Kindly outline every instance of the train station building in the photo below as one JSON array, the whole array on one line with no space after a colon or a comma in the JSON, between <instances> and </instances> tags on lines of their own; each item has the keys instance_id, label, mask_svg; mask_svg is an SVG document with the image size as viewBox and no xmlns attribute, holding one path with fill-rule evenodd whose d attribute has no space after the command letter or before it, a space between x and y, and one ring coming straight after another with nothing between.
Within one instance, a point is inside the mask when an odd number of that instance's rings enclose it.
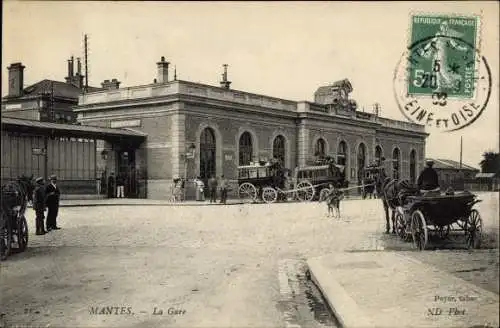
<instances>
[{"instance_id":1,"label":"train station building","mask_svg":"<svg viewBox=\"0 0 500 328\"><path fill-rule=\"evenodd\" d=\"M356 185L361 177L361 169L370 162L385 157L386 171L399 178L415 180L423 166L427 133L422 125L379 117L378 112L370 113L359 111L356 102L348 96L354 89L347 79L316 89L313 102L288 100L231 89L226 70L219 87L169 78L169 63L162 57L157 64L157 76L154 83L132 87L107 89L80 94L77 106L73 107L79 124L107 129L121 129L141 136L144 140L138 143L118 143L103 139L96 144L96 152L107 156L96 156L96 165L105 167L107 172L140 172L146 179L148 199L169 199L173 177L192 179L198 176L207 180L212 174L218 177L223 174L234 183L237 178L237 166L274 158L281 159L287 168L293 169L321 156L331 156L341 165L345 166L345 173L351 185ZM192 196L192 184L187 184L187 196Z\"/></svg>"}]
</instances>

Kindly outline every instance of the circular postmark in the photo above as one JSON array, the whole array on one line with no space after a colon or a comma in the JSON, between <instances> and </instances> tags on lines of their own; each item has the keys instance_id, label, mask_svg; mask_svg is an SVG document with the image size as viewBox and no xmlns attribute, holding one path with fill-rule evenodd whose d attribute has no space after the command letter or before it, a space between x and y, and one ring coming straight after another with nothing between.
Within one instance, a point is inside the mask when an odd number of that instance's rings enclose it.
<instances>
[{"instance_id":1,"label":"circular postmark","mask_svg":"<svg viewBox=\"0 0 500 328\"><path fill-rule=\"evenodd\" d=\"M478 119L487 106L491 93L492 82L490 69L486 60L472 44L462 38L439 33L414 41L406 50L397 65L394 75L394 92L399 108L406 118L415 123L422 124L443 132L455 131L466 127Z\"/></svg>"}]
</instances>

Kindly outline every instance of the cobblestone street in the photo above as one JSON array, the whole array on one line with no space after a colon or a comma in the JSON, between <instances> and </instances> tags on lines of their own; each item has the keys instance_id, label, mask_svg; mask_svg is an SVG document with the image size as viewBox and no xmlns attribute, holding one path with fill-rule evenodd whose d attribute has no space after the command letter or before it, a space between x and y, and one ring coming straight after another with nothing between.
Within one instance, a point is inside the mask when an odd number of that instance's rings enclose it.
<instances>
[{"instance_id":1,"label":"cobblestone street","mask_svg":"<svg viewBox=\"0 0 500 328\"><path fill-rule=\"evenodd\" d=\"M308 203L186 207L164 206L61 207L59 223L64 228L44 236L34 236L34 214L29 212L30 238L28 251L12 256L2 264L1 276L2 318L9 324L29 324L72 327L153 327L227 327L231 326L284 327L288 319L283 304L283 295L287 294L285 269L307 258L337 251L383 250L387 245L399 245L401 250L424 261L436 262L450 272L471 268L479 257L489 263L469 275L471 282L498 290L498 282L484 283L484 279L498 278L498 249L471 251L468 256L459 255L460 261L453 261L455 251L429 251L418 253L404 247L410 247L393 236L383 236L384 227L383 212L380 200L346 200L341 205L341 219L327 218L326 204ZM498 235L498 194L486 195L480 208L486 232ZM112 315L98 314L103 307L120 307ZM297 318L297 323L306 326L314 325L309 320ZM494 242L486 246L495 248L499 238L493 236ZM448 258L447 265L441 259Z\"/></svg>"}]
</instances>

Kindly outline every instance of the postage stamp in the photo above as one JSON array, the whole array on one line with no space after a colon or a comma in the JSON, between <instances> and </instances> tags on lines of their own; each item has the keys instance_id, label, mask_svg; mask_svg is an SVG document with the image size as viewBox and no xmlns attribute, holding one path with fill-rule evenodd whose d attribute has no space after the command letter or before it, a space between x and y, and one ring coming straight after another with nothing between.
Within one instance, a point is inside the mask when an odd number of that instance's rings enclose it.
<instances>
[{"instance_id":1,"label":"postage stamp","mask_svg":"<svg viewBox=\"0 0 500 328\"><path fill-rule=\"evenodd\" d=\"M461 129L469 125L477 119L486 107L491 93L491 73L487 62L480 52L480 19L476 16L469 17L446 15L424 15L420 14L411 16L409 44L396 68L394 79L395 95L401 110L408 119L416 123L424 124L442 131L453 131Z\"/></svg>"}]
</instances>

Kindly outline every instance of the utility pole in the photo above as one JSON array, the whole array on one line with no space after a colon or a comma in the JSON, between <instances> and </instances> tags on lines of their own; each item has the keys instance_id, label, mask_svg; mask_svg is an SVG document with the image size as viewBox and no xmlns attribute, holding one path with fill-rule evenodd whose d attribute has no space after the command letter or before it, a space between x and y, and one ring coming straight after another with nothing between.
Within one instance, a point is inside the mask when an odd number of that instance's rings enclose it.
<instances>
[{"instance_id":1,"label":"utility pole","mask_svg":"<svg viewBox=\"0 0 500 328\"><path fill-rule=\"evenodd\" d=\"M55 117L54 100L54 85L53 81L51 81L51 85L50 100L50 116L49 114L50 120L51 122L55 122Z\"/></svg>"},{"instance_id":2,"label":"utility pole","mask_svg":"<svg viewBox=\"0 0 500 328\"><path fill-rule=\"evenodd\" d=\"M87 93L88 91L88 41L87 34L85 34L84 37L84 52L85 70L85 82L84 93Z\"/></svg>"},{"instance_id":3,"label":"utility pole","mask_svg":"<svg viewBox=\"0 0 500 328\"><path fill-rule=\"evenodd\" d=\"M463 148L462 137L461 135L460 142L460 161L459 168L461 171L462 167L462 150Z\"/></svg>"}]
</instances>

